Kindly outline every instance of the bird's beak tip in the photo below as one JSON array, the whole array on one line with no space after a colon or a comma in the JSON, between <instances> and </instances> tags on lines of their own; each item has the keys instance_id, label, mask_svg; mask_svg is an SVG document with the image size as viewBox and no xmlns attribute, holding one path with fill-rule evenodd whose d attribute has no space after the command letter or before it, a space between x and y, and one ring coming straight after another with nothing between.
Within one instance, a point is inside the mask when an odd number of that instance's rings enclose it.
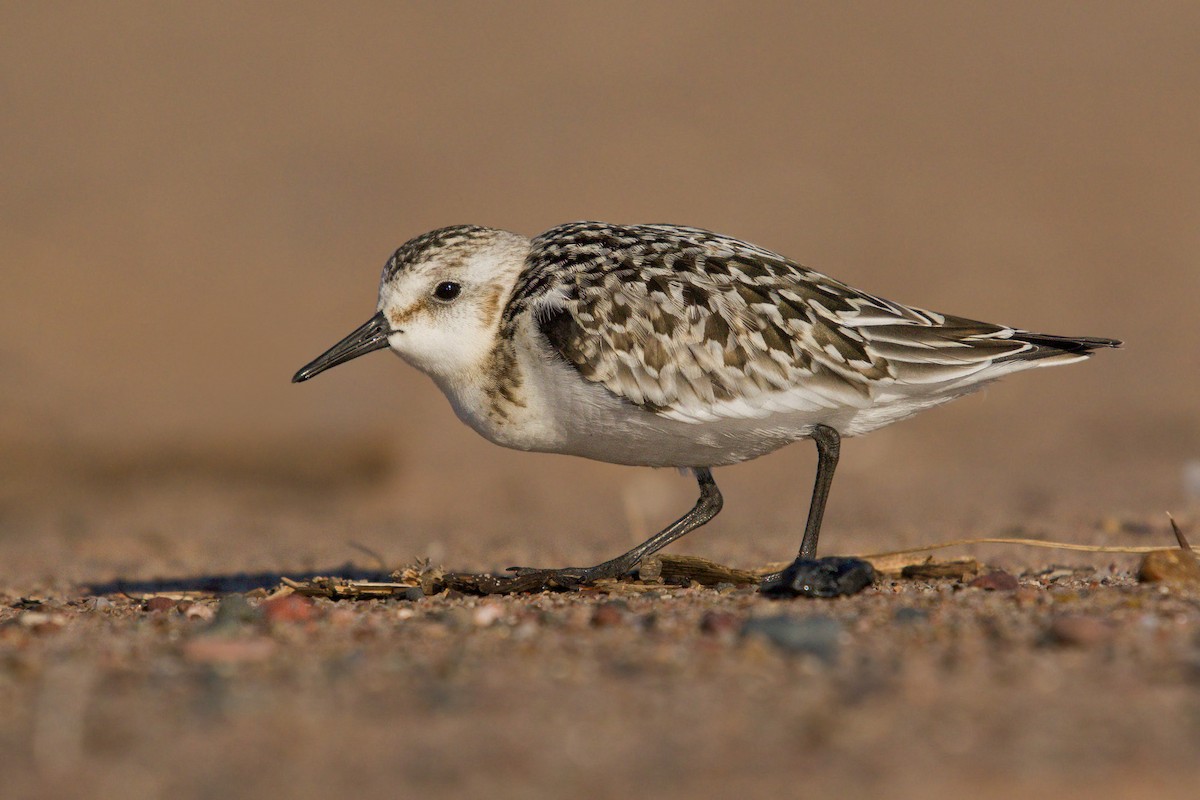
<instances>
[{"instance_id":1,"label":"bird's beak tip","mask_svg":"<svg viewBox=\"0 0 1200 800\"><path fill-rule=\"evenodd\" d=\"M387 337L390 331L386 319L382 313L378 313L364 324L313 361L303 367L292 376L292 383L302 383L314 377L325 370L375 350L387 348L388 344Z\"/></svg>"}]
</instances>

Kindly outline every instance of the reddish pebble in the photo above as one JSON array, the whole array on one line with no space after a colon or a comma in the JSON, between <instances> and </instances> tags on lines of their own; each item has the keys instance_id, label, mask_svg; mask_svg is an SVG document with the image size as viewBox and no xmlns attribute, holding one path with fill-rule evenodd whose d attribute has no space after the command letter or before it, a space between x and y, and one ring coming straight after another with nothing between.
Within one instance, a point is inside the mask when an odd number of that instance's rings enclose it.
<instances>
[{"instance_id":1,"label":"reddish pebble","mask_svg":"<svg viewBox=\"0 0 1200 800\"><path fill-rule=\"evenodd\" d=\"M597 627L607 627L621 624L624 620L624 612L627 608L626 604L618 602L609 602L600 604L596 607L592 615L591 624Z\"/></svg>"},{"instance_id":2,"label":"reddish pebble","mask_svg":"<svg viewBox=\"0 0 1200 800\"><path fill-rule=\"evenodd\" d=\"M263 617L268 623L289 623L310 621L315 615L314 603L310 598L295 594L289 594L284 596L266 600L260 606Z\"/></svg>"},{"instance_id":3,"label":"reddish pebble","mask_svg":"<svg viewBox=\"0 0 1200 800\"><path fill-rule=\"evenodd\" d=\"M144 605L145 611L153 613L164 613L173 610L177 604L175 600L164 596L155 596L147 600Z\"/></svg>"},{"instance_id":4,"label":"reddish pebble","mask_svg":"<svg viewBox=\"0 0 1200 800\"><path fill-rule=\"evenodd\" d=\"M1019 587L1019 581L1012 575L1003 571L993 571L993 572L977 577L967 585L972 588L977 588L989 591L1016 591Z\"/></svg>"}]
</instances>

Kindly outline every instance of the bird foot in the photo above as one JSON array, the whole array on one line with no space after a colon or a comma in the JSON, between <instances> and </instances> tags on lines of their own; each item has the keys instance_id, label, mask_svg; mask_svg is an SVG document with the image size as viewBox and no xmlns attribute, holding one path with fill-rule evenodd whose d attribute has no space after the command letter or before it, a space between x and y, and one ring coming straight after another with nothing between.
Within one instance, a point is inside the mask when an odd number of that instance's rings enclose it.
<instances>
[{"instance_id":1,"label":"bird foot","mask_svg":"<svg viewBox=\"0 0 1200 800\"><path fill-rule=\"evenodd\" d=\"M539 569L524 567L514 567L507 570L513 574L511 579L514 586L519 586L518 591L533 591L551 589L569 589L584 585L591 580L587 570L578 568L550 569Z\"/></svg>"},{"instance_id":2,"label":"bird foot","mask_svg":"<svg viewBox=\"0 0 1200 800\"><path fill-rule=\"evenodd\" d=\"M539 585L543 588L573 588L593 583L597 580L619 577L629 570L615 560L587 568L573 567L557 569L547 569L524 567L509 567L506 571L513 574L512 580L523 587ZM522 587L521 591L531 591Z\"/></svg>"},{"instance_id":3,"label":"bird foot","mask_svg":"<svg viewBox=\"0 0 1200 800\"><path fill-rule=\"evenodd\" d=\"M821 558L799 558L783 571L766 576L762 580L760 591L769 597L780 598L801 596L814 597L835 597L855 594L873 583L876 574L871 564L865 560L849 557L825 557Z\"/></svg>"}]
</instances>

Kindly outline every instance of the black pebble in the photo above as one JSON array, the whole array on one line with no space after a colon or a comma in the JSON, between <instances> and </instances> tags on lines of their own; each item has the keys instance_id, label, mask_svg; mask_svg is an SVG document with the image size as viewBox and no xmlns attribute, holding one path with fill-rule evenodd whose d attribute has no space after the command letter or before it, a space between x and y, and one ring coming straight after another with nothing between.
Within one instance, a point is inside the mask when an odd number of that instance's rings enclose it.
<instances>
[{"instance_id":1,"label":"black pebble","mask_svg":"<svg viewBox=\"0 0 1200 800\"><path fill-rule=\"evenodd\" d=\"M773 598L786 598L800 596L825 598L851 595L857 593L873 583L875 576L874 570L870 563L857 558L841 557L827 557L818 559L797 559L773 581L763 582L762 593Z\"/></svg>"}]
</instances>

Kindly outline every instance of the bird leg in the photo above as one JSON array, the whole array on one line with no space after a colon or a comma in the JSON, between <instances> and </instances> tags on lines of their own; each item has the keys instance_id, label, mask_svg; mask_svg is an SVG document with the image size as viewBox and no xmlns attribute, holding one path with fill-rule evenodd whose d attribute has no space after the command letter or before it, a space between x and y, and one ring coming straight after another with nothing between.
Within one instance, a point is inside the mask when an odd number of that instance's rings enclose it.
<instances>
[{"instance_id":1,"label":"bird leg","mask_svg":"<svg viewBox=\"0 0 1200 800\"><path fill-rule=\"evenodd\" d=\"M700 489L700 495L695 505L688 513L628 552L613 559L591 567L582 568L542 569L511 567L509 571L515 573L511 584L505 584L502 592L535 591L553 586L567 587L585 584L601 579L621 577L638 565L642 559L708 522L718 514L723 504L722 497L709 468L697 468L693 470Z\"/></svg>"},{"instance_id":2,"label":"bird leg","mask_svg":"<svg viewBox=\"0 0 1200 800\"><path fill-rule=\"evenodd\" d=\"M818 454L818 463L813 493L811 499L805 531L797 558L789 568L782 571L769 574L763 577L761 584L762 592L769 593L775 591L785 580L785 575L796 568L801 562L812 564L815 557L822 520L834 473L838 462L840 451L840 435L833 428L823 425L816 425L811 437L816 443Z\"/></svg>"},{"instance_id":3,"label":"bird leg","mask_svg":"<svg viewBox=\"0 0 1200 800\"><path fill-rule=\"evenodd\" d=\"M814 487L805 530L798 556L801 559L815 559L818 540L825 508L835 470L839 459L841 438L837 431L830 427L819 424L814 429L812 436L816 444L818 455L818 463Z\"/></svg>"}]
</instances>

